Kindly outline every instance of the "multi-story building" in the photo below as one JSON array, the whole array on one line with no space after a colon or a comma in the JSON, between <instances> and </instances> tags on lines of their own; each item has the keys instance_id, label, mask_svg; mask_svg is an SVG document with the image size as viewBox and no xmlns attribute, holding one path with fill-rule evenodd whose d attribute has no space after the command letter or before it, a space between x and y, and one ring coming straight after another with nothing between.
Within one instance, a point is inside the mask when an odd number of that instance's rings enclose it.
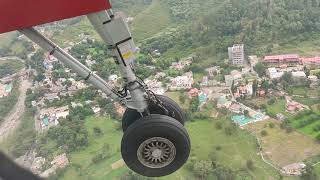
<instances>
[{"instance_id":1,"label":"multi-story building","mask_svg":"<svg viewBox=\"0 0 320 180\"><path fill-rule=\"evenodd\" d=\"M228 53L230 62L234 65L244 65L245 63L245 62L244 45L242 44L235 44L237 45L233 45L233 47L229 47L228 49Z\"/></svg>"},{"instance_id":2,"label":"multi-story building","mask_svg":"<svg viewBox=\"0 0 320 180\"><path fill-rule=\"evenodd\" d=\"M280 67L281 65L294 66L299 65L300 63L300 56L296 54L286 54L284 55L279 55L269 56L265 56L264 60L263 61L264 64L270 67Z\"/></svg>"}]
</instances>

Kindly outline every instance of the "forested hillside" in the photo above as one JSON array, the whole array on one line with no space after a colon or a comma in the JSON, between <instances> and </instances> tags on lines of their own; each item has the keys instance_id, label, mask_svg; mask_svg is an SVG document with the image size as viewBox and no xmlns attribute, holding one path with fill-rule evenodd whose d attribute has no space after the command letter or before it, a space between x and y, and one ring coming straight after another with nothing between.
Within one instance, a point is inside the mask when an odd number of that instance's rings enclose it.
<instances>
[{"instance_id":1,"label":"forested hillside","mask_svg":"<svg viewBox=\"0 0 320 180\"><path fill-rule=\"evenodd\" d=\"M318 33L320 29L320 0L279 0L275 1L271 0L206 0L200 1L184 0L180 1L170 0L162 0L161 2L169 5L171 16L175 21L177 26L183 24L183 28L179 28L175 31L166 33L160 36L156 36L147 40L145 50L159 49L163 52L175 46L182 46L182 48L206 46L209 46L211 54L225 56L227 47L234 43L242 43L246 44L247 51L251 53L260 54L270 53L274 46L290 44L294 44L314 38Z\"/></svg>"}]
</instances>

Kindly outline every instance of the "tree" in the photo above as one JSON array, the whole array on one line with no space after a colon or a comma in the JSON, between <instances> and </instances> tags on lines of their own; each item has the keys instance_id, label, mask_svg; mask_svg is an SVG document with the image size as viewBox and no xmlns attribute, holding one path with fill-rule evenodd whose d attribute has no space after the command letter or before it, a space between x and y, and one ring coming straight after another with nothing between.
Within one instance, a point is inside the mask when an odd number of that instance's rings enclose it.
<instances>
[{"instance_id":1,"label":"tree","mask_svg":"<svg viewBox=\"0 0 320 180\"><path fill-rule=\"evenodd\" d=\"M179 100L183 105L185 103L186 97L183 92L182 93L181 92L179 96Z\"/></svg>"},{"instance_id":2,"label":"tree","mask_svg":"<svg viewBox=\"0 0 320 180\"><path fill-rule=\"evenodd\" d=\"M260 134L262 135L260 136L267 136L268 134L269 133L265 130L262 130Z\"/></svg>"},{"instance_id":3,"label":"tree","mask_svg":"<svg viewBox=\"0 0 320 180\"><path fill-rule=\"evenodd\" d=\"M304 172L302 174L301 178L304 180L318 180L319 178L316 172L315 171L313 166L307 165Z\"/></svg>"},{"instance_id":4,"label":"tree","mask_svg":"<svg viewBox=\"0 0 320 180\"><path fill-rule=\"evenodd\" d=\"M215 128L218 130L222 129L222 123L218 121L218 122L215 123Z\"/></svg>"},{"instance_id":5,"label":"tree","mask_svg":"<svg viewBox=\"0 0 320 180\"><path fill-rule=\"evenodd\" d=\"M212 170L213 169L212 162L210 161L206 161L202 160L200 161L195 163L194 167L193 169L197 176L202 177L200 178L205 179L209 174Z\"/></svg>"},{"instance_id":6,"label":"tree","mask_svg":"<svg viewBox=\"0 0 320 180\"><path fill-rule=\"evenodd\" d=\"M294 82L293 77L291 72L285 72L281 78L280 77L280 81L288 83L290 85Z\"/></svg>"},{"instance_id":7,"label":"tree","mask_svg":"<svg viewBox=\"0 0 320 180\"><path fill-rule=\"evenodd\" d=\"M198 110L199 106L199 98L198 97L194 97L191 99L190 106L190 111L192 112L196 112Z\"/></svg>"},{"instance_id":8,"label":"tree","mask_svg":"<svg viewBox=\"0 0 320 180\"><path fill-rule=\"evenodd\" d=\"M275 124L273 123L269 123L269 128L274 128L275 126Z\"/></svg>"},{"instance_id":9,"label":"tree","mask_svg":"<svg viewBox=\"0 0 320 180\"><path fill-rule=\"evenodd\" d=\"M99 136L103 134L103 133L100 127L94 127L93 130L95 135Z\"/></svg>"},{"instance_id":10,"label":"tree","mask_svg":"<svg viewBox=\"0 0 320 180\"><path fill-rule=\"evenodd\" d=\"M244 114L247 118L249 116L249 112L250 111L246 110L245 109Z\"/></svg>"},{"instance_id":11,"label":"tree","mask_svg":"<svg viewBox=\"0 0 320 180\"><path fill-rule=\"evenodd\" d=\"M258 73L259 77L262 77L266 75L266 66L262 63L257 63L255 67L254 66L254 70Z\"/></svg>"},{"instance_id":12,"label":"tree","mask_svg":"<svg viewBox=\"0 0 320 180\"><path fill-rule=\"evenodd\" d=\"M233 129L230 127L226 127L225 130L225 134L229 136L231 136L233 133Z\"/></svg>"},{"instance_id":13,"label":"tree","mask_svg":"<svg viewBox=\"0 0 320 180\"><path fill-rule=\"evenodd\" d=\"M254 168L254 162L251 160L247 160L246 163L246 165L249 170L253 170Z\"/></svg>"}]
</instances>

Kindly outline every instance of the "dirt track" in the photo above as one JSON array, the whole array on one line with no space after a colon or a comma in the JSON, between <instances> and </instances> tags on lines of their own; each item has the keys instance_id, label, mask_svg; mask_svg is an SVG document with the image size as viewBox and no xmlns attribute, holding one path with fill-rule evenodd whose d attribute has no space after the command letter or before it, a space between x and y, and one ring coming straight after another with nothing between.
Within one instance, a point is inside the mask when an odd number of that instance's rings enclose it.
<instances>
[{"instance_id":1,"label":"dirt track","mask_svg":"<svg viewBox=\"0 0 320 180\"><path fill-rule=\"evenodd\" d=\"M21 83L19 88L20 94L18 98L18 100L14 107L8 114L4 119L4 120L0 125L0 142L2 141L19 126L20 121L19 121L25 110L25 105L26 93L27 89L31 87L31 83L27 80L21 80Z\"/></svg>"}]
</instances>

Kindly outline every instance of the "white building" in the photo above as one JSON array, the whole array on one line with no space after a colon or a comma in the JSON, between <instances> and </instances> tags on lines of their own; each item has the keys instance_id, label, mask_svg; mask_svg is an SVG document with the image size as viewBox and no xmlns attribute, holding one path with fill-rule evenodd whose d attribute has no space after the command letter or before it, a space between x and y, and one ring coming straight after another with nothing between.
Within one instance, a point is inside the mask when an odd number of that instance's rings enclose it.
<instances>
[{"instance_id":1,"label":"white building","mask_svg":"<svg viewBox=\"0 0 320 180\"><path fill-rule=\"evenodd\" d=\"M306 72L300 71L296 71L298 72L292 72L293 79L294 78L306 78L307 77L305 73Z\"/></svg>"},{"instance_id":2,"label":"white building","mask_svg":"<svg viewBox=\"0 0 320 180\"><path fill-rule=\"evenodd\" d=\"M255 67L256 65L259 61L258 57L256 55L253 55L248 57L249 59L249 60L251 67Z\"/></svg>"},{"instance_id":3,"label":"white building","mask_svg":"<svg viewBox=\"0 0 320 180\"><path fill-rule=\"evenodd\" d=\"M146 81L145 79L145 82L149 89L156 94L161 95L163 95L167 90L167 88L165 88L162 86L162 82L158 81L154 79L155 80L151 80L147 79Z\"/></svg>"},{"instance_id":4,"label":"white building","mask_svg":"<svg viewBox=\"0 0 320 180\"><path fill-rule=\"evenodd\" d=\"M305 164L301 162L302 163L297 163L291 164L286 166L281 169L282 174L290 176L298 176L302 175L303 171L305 171L306 166Z\"/></svg>"},{"instance_id":5,"label":"white building","mask_svg":"<svg viewBox=\"0 0 320 180\"><path fill-rule=\"evenodd\" d=\"M280 72L275 68L268 68L267 73L268 76L272 79L279 79L283 76L284 72Z\"/></svg>"},{"instance_id":6,"label":"white building","mask_svg":"<svg viewBox=\"0 0 320 180\"><path fill-rule=\"evenodd\" d=\"M232 70L234 71L231 71L230 75L225 75L225 80L226 86L231 86L234 81L235 86L236 85L240 82L242 81L242 73L236 70Z\"/></svg>"},{"instance_id":7,"label":"white building","mask_svg":"<svg viewBox=\"0 0 320 180\"><path fill-rule=\"evenodd\" d=\"M228 49L228 53L230 62L234 65L244 65L245 63L245 62L244 45L242 44L236 44L238 45L233 45L233 47L229 47Z\"/></svg>"},{"instance_id":8,"label":"white building","mask_svg":"<svg viewBox=\"0 0 320 180\"><path fill-rule=\"evenodd\" d=\"M183 76L179 76L177 77L172 79L171 81L170 90L185 90L190 89L192 88L193 80L193 73L191 72L187 72L189 73L185 73Z\"/></svg>"}]
</instances>

